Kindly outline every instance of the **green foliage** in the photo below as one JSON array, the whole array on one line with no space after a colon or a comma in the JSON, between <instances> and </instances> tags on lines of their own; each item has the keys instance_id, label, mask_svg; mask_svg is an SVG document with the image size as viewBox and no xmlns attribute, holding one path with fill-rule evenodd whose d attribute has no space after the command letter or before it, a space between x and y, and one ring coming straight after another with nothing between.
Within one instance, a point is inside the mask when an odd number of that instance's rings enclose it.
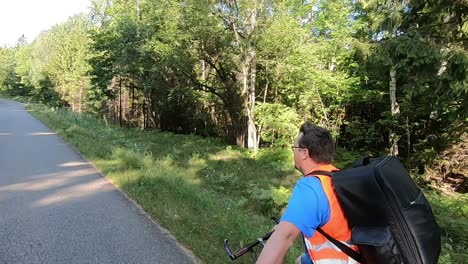
<instances>
[{"instance_id":1,"label":"green foliage","mask_svg":"<svg viewBox=\"0 0 468 264\"><path fill-rule=\"evenodd\" d=\"M20 83L21 85L30 87L32 85L31 81L32 67L32 59L31 55L33 46L32 45L22 44L24 45L17 46L15 53L15 60L16 66L15 70L16 74L21 78Z\"/></svg>"},{"instance_id":2,"label":"green foliage","mask_svg":"<svg viewBox=\"0 0 468 264\"><path fill-rule=\"evenodd\" d=\"M343 137L340 139L339 144L351 150L365 152L375 153L381 150L380 146L385 145L385 143L382 130L378 123L370 124L368 120L365 119L358 116L353 117L355 118L345 121L346 127L345 133L342 134Z\"/></svg>"},{"instance_id":3,"label":"green foliage","mask_svg":"<svg viewBox=\"0 0 468 264\"><path fill-rule=\"evenodd\" d=\"M22 66L18 63L22 62L22 60L27 61L28 51L28 46L24 45L25 46L18 46L16 51L14 48L0 48L0 90L9 95L14 96L24 96L28 94L32 88L28 81L19 74L27 73L27 66L20 68Z\"/></svg>"},{"instance_id":4,"label":"green foliage","mask_svg":"<svg viewBox=\"0 0 468 264\"><path fill-rule=\"evenodd\" d=\"M48 56L44 70L47 76L51 79L54 84L56 91L60 94L62 99L66 101L71 105L77 103L82 102L86 96L86 88L89 87L89 77L86 75L89 70L89 66L86 60L88 56L88 50L87 48L89 41L87 34L89 23L84 15L72 17L66 22L52 28L42 40L47 41L49 51ZM83 102L78 107L83 108Z\"/></svg>"},{"instance_id":5,"label":"green foliage","mask_svg":"<svg viewBox=\"0 0 468 264\"><path fill-rule=\"evenodd\" d=\"M4 90L8 90L8 93L13 95L32 96L33 100L37 100L50 105L59 106L63 105L67 103L73 107L77 104L77 110L83 110L86 98L86 91L89 86L89 78L87 74L89 67L85 60L88 55L88 42L87 29L88 23L86 15L79 15L71 18L64 23L55 26L48 31L44 32L31 44L27 44L23 43L10 51L14 57L14 61L6 62L0 61L1 67L8 67L8 78L1 76Z\"/></svg>"},{"instance_id":6,"label":"green foliage","mask_svg":"<svg viewBox=\"0 0 468 264\"><path fill-rule=\"evenodd\" d=\"M251 204L248 207L252 208L256 211L261 213L266 216L271 215L281 215L281 210L285 208L287 205L292 192L292 188L287 188L283 186L276 187L271 185L269 186L259 186L255 184L251 183L248 187L248 191L247 192L250 198L251 199L246 199L243 204L245 208L247 207L245 203L248 202ZM254 203L251 202L254 201Z\"/></svg>"},{"instance_id":7,"label":"green foliage","mask_svg":"<svg viewBox=\"0 0 468 264\"><path fill-rule=\"evenodd\" d=\"M301 123L307 119L329 129L339 146L351 151L386 152L390 130L397 134L401 151L400 155L416 167L424 167L441 151L452 143L452 139L463 129L466 116L468 58L465 45L466 27L463 17L466 7L461 0L450 1L414 2L369 0L361 1L214 1L192 0L181 3L165 0L112 1L96 0L89 16L85 14L75 16L43 33L31 44L20 42L16 48L0 48L0 82L2 90L15 95L31 95L36 100L54 106L68 105L75 111L87 110L127 126L151 127L166 131L224 137L240 145L245 143L248 117L254 120L262 146L287 146ZM389 67L396 70L397 102L401 112L394 116L389 113Z\"/></svg>"},{"instance_id":8,"label":"green foliage","mask_svg":"<svg viewBox=\"0 0 468 264\"><path fill-rule=\"evenodd\" d=\"M266 148L260 149L258 153L254 156L260 163L262 168L264 168L270 171L274 171L280 175L286 173L291 173L292 168L291 165L293 164L292 153L290 146L292 146L294 140L292 140L289 145L285 148Z\"/></svg>"},{"instance_id":9,"label":"green foliage","mask_svg":"<svg viewBox=\"0 0 468 264\"><path fill-rule=\"evenodd\" d=\"M266 146L286 146L302 121L309 120L328 128L341 146L347 149L363 151L371 148L386 151L389 130L396 132L400 142L401 152L417 166L422 166L451 142L450 138L466 118L466 81L468 62L465 48L462 44L465 26L459 19L464 9L460 2L406 3L399 1L321 1L298 3L287 1L248 2L244 1L226 2L192 0L183 5L162 0L95 2L91 17L77 16L45 32L30 45L22 44L13 49L2 49L2 87L18 94L32 94L41 101L49 100L58 101L49 91L53 90L74 108L77 101L93 112L103 115L136 115L127 125L149 126L176 132L235 137L240 145L246 131L246 106L252 109L260 140ZM401 113L396 117L389 114L388 100L389 66L394 65L397 75L397 100ZM131 113L107 111L123 100L129 100L131 95ZM253 81L250 87L258 103L250 105L242 80ZM242 16L246 12L257 12L255 23ZM48 78L52 83L45 88L40 82ZM250 77L242 79L246 68ZM439 38L437 34L448 31L447 35Z\"/></svg>"},{"instance_id":10,"label":"green foliage","mask_svg":"<svg viewBox=\"0 0 468 264\"><path fill-rule=\"evenodd\" d=\"M288 146L293 142L299 128L297 125L300 123L300 119L295 110L281 104L263 103L258 103L256 110L256 121L260 131L260 135L263 141L271 143L271 145L283 147Z\"/></svg>"},{"instance_id":11,"label":"green foliage","mask_svg":"<svg viewBox=\"0 0 468 264\"><path fill-rule=\"evenodd\" d=\"M11 81L15 74L14 69L15 71L15 65L14 50L10 48L0 48L0 90L4 91L4 92L11 89Z\"/></svg>"},{"instance_id":12,"label":"green foliage","mask_svg":"<svg viewBox=\"0 0 468 264\"><path fill-rule=\"evenodd\" d=\"M30 96L32 101L38 102L47 105L55 107L61 107L67 104L66 103L62 98L61 98L59 93L54 90L54 85L53 85L51 80L47 77L45 77L45 79L39 81L38 86L30 92L29 96Z\"/></svg>"},{"instance_id":13,"label":"green foliage","mask_svg":"<svg viewBox=\"0 0 468 264\"><path fill-rule=\"evenodd\" d=\"M272 197L273 200L277 208L281 209L285 207L288 203L290 196L291 198L292 190L287 188L286 188L283 186L279 186L279 188L273 187L271 187Z\"/></svg>"},{"instance_id":14,"label":"green foliage","mask_svg":"<svg viewBox=\"0 0 468 264\"><path fill-rule=\"evenodd\" d=\"M369 152L357 152L347 151L343 149L338 149L336 155L335 162L334 160L334 165L338 168L343 169L347 167L351 166L356 163L356 161L366 156L373 157L378 156L373 153Z\"/></svg>"}]
</instances>

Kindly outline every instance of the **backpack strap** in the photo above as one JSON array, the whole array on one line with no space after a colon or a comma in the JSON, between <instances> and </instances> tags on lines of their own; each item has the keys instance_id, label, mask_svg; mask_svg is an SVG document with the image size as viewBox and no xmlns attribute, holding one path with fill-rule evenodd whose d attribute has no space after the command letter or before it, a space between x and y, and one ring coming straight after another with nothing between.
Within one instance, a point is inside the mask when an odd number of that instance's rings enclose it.
<instances>
[{"instance_id":1,"label":"backpack strap","mask_svg":"<svg viewBox=\"0 0 468 264\"><path fill-rule=\"evenodd\" d=\"M331 242L336 246L343 252L356 261L360 263L362 263L362 259L360 254L354 250L350 248L350 247L335 239L329 235L320 228L318 228L317 231L324 236Z\"/></svg>"},{"instance_id":2,"label":"backpack strap","mask_svg":"<svg viewBox=\"0 0 468 264\"><path fill-rule=\"evenodd\" d=\"M316 230L325 237L347 255L356 261L360 263L362 263L362 258L360 254L348 246L330 236L324 231L320 228ZM328 171L313 171L307 175L313 176L311 175L321 175L328 176L332 177L334 172L337 172L335 171L330 172Z\"/></svg>"},{"instance_id":3,"label":"backpack strap","mask_svg":"<svg viewBox=\"0 0 468 264\"><path fill-rule=\"evenodd\" d=\"M320 175L329 176L331 177L332 176L334 172L338 172L336 171L325 171L315 170L317 171L313 171L307 174L306 176Z\"/></svg>"}]
</instances>

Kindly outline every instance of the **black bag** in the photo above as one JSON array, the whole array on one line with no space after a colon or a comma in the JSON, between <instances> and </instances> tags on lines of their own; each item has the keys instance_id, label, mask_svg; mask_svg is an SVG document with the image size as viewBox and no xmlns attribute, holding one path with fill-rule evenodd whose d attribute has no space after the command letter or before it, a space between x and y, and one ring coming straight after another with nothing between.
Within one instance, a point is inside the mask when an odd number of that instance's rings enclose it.
<instances>
[{"instance_id":1,"label":"black bag","mask_svg":"<svg viewBox=\"0 0 468 264\"><path fill-rule=\"evenodd\" d=\"M352 242L358 246L363 263L370 264L380 263L387 264L432 264L437 263L441 248L440 231L435 219L430 205L422 192L413 181L408 172L398 159L388 156L373 159L363 158L354 167L345 169L334 173L316 172L312 174L327 175L331 176L338 199L347 218L352 232ZM341 242L327 236L335 245ZM342 250L349 255L349 250ZM340 249L345 244L340 244Z\"/></svg>"}]
</instances>

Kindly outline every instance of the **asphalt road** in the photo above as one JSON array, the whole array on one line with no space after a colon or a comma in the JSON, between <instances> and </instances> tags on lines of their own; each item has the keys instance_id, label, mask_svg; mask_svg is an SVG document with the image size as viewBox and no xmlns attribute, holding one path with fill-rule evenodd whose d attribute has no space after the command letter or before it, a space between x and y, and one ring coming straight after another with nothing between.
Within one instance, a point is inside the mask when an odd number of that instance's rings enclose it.
<instances>
[{"instance_id":1,"label":"asphalt road","mask_svg":"<svg viewBox=\"0 0 468 264\"><path fill-rule=\"evenodd\" d=\"M97 172L94 168L59 137L39 121L26 112L21 103L0 99L0 263L50 264L59 263L69 264L100 263L192 263L196 262L166 232L153 222L131 201Z\"/></svg>"}]
</instances>

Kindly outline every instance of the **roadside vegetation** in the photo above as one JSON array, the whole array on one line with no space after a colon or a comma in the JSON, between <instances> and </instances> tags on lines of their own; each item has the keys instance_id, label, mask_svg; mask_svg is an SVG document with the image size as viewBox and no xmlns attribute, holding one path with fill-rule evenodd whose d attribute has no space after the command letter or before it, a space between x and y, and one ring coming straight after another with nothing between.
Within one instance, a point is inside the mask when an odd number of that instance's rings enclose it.
<instances>
[{"instance_id":1,"label":"roadside vegetation","mask_svg":"<svg viewBox=\"0 0 468 264\"><path fill-rule=\"evenodd\" d=\"M256 156L244 149L227 145L217 139L188 135L178 135L168 132L150 131L122 128L108 124L103 120L87 114L80 114L65 110L58 110L37 104L29 104L29 111L49 126L70 143L84 156L95 164L97 168L145 209L155 220L168 229L184 245L191 250L205 263L227 263L228 259L224 252L223 245L224 238L228 238L232 248L236 249L254 240L273 226L270 217L279 217L280 210L285 206L292 187L299 176L293 169L290 149L262 149ZM443 248L439 263L467 263L468 241L466 234L468 227L468 198L466 194L445 193L426 185L426 192L442 230ZM340 152L337 163L342 167L359 157L359 153ZM301 253L300 240L291 251L285 263L292 263L295 256ZM238 263L253 263L252 259L247 255L236 261Z\"/></svg>"},{"instance_id":2,"label":"roadside vegetation","mask_svg":"<svg viewBox=\"0 0 468 264\"><path fill-rule=\"evenodd\" d=\"M57 111L38 105L30 105L29 109L32 113L74 146L83 156L93 162L98 169L139 204L159 223L166 228L185 246L190 249L205 263L228 263L228 258L223 249L223 240L227 237L233 250L255 240L274 226L270 217L279 217L278 212L280 206L275 203L270 190L283 186L289 187L299 177L292 169L289 150L263 151L257 157L252 157L247 150L226 145L215 139L204 139L197 136L177 135L170 133L121 128L110 125L89 115L79 114L64 110ZM286 200L286 190L281 188L276 191L281 206ZM287 263L293 262L294 257L301 253L300 246L290 252ZM236 263L253 263L250 255L246 255Z\"/></svg>"}]
</instances>

